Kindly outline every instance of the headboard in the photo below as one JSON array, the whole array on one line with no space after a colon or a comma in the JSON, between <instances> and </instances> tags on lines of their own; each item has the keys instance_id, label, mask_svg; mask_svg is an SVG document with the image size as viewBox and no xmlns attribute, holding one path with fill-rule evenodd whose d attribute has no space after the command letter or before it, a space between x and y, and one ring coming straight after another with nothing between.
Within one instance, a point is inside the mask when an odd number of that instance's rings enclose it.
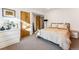
<instances>
[{"instance_id":1,"label":"headboard","mask_svg":"<svg viewBox=\"0 0 79 59\"><path fill-rule=\"evenodd\" d=\"M62 27L66 26L70 32L70 23L51 23L51 27L58 28L59 28L60 25L65 25Z\"/></svg>"}]
</instances>

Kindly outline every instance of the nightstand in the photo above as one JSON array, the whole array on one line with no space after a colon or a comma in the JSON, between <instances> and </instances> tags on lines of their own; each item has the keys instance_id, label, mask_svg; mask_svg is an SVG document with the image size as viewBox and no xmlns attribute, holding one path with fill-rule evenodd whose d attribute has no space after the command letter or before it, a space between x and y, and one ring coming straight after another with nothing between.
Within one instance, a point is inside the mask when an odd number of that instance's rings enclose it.
<instances>
[{"instance_id":1,"label":"nightstand","mask_svg":"<svg viewBox=\"0 0 79 59\"><path fill-rule=\"evenodd\" d=\"M71 30L71 38L78 39L79 37L79 32L74 30Z\"/></svg>"}]
</instances>

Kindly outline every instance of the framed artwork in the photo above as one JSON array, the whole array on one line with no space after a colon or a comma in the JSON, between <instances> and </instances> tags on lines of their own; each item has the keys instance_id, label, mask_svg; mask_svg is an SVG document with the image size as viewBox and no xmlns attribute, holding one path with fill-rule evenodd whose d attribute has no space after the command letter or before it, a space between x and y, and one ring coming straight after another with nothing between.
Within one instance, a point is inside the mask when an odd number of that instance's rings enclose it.
<instances>
[{"instance_id":1,"label":"framed artwork","mask_svg":"<svg viewBox=\"0 0 79 59\"><path fill-rule=\"evenodd\" d=\"M15 10L8 9L6 8L2 8L2 16L9 17L16 17L16 13Z\"/></svg>"}]
</instances>

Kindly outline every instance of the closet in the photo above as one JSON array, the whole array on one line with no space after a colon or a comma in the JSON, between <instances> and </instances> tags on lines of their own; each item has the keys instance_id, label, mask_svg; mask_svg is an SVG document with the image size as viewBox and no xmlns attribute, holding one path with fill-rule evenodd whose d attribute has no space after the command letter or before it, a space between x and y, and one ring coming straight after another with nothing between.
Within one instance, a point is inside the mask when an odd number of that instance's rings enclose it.
<instances>
[{"instance_id":1,"label":"closet","mask_svg":"<svg viewBox=\"0 0 79 59\"><path fill-rule=\"evenodd\" d=\"M36 16L36 31L41 29L44 28L44 22L43 17L39 16Z\"/></svg>"}]
</instances>

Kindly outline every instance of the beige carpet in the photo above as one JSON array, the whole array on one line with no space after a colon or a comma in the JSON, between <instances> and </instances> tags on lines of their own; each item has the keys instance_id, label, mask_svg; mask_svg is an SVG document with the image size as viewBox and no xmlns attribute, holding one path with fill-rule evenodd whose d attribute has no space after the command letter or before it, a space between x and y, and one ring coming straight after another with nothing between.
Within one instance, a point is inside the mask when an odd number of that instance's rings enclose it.
<instances>
[{"instance_id":1,"label":"beige carpet","mask_svg":"<svg viewBox=\"0 0 79 59\"><path fill-rule=\"evenodd\" d=\"M22 39L20 43L15 44L4 48L0 50L62 50L62 48L61 48L57 45L53 43L48 41L41 38L38 38L34 35L27 37ZM77 39L72 39L71 49L78 50L79 49L79 45L78 47L79 43L79 40Z\"/></svg>"}]
</instances>

